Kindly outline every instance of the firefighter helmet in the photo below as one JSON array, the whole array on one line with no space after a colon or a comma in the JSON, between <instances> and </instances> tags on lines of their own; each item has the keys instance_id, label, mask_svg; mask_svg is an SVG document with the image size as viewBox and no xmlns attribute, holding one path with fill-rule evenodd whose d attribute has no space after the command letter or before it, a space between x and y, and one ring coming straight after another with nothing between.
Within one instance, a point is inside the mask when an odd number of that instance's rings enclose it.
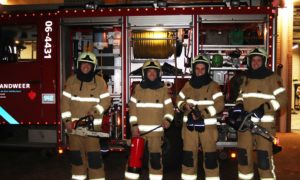
<instances>
[{"instance_id":1,"label":"firefighter helmet","mask_svg":"<svg viewBox=\"0 0 300 180\"><path fill-rule=\"evenodd\" d=\"M145 72L146 74L145 70L150 69L154 69L158 70L158 76L160 79L161 75L162 71L161 73L161 67L160 63L156 60L148 60L144 62L142 69L142 75L144 79L145 77Z\"/></svg>"},{"instance_id":2,"label":"firefighter helmet","mask_svg":"<svg viewBox=\"0 0 300 180\"><path fill-rule=\"evenodd\" d=\"M268 59L267 51L263 48L256 48L252 50L248 55L247 60L247 64L249 68L251 66L250 62L252 58L252 57L257 56L261 56L264 62L264 65L267 66L267 57Z\"/></svg>"},{"instance_id":3,"label":"firefighter helmet","mask_svg":"<svg viewBox=\"0 0 300 180\"><path fill-rule=\"evenodd\" d=\"M211 72L210 71L210 60L207 56L201 55L199 55L193 59L192 64L192 72L196 71L195 70L195 65L199 63L202 63L206 65L207 69L207 73Z\"/></svg>"},{"instance_id":4,"label":"firefighter helmet","mask_svg":"<svg viewBox=\"0 0 300 180\"><path fill-rule=\"evenodd\" d=\"M92 68L94 68L93 71L95 71L97 67L97 59L95 54L91 52L82 52L78 58L77 63L77 69L81 68L79 66L79 64L82 62L86 62L91 64L95 67Z\"/></svg>"},{"instance_id":5,"label":"firefighter helmet","mask_svg":"<svg viewBox=\"0 0 300 180\"><path fill-rule=\"evenodd\" d=\"M223 56L219 54L214 54L212 58L212 66L215 67L222 67L223 65Z\"/></svg>"}]
</instances>

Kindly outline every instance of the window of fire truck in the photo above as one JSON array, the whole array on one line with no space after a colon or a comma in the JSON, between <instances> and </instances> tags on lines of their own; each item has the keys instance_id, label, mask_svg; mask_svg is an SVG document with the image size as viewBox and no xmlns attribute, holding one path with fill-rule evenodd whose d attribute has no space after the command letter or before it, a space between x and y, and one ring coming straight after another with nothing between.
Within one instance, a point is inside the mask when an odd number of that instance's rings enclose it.
<instances>
[{"instance_id":1,"label":"window of fire truck","mask_svg":"<svg viewBox=\"0 0 300 180\"><path fill-rule=\"evenodd\" d=\"M0 63L11 62L31 62L36 61L37 57L37 27L34 25L9 25L5 26L1 26L0 29Z\"/></svg>"}]
</instances>

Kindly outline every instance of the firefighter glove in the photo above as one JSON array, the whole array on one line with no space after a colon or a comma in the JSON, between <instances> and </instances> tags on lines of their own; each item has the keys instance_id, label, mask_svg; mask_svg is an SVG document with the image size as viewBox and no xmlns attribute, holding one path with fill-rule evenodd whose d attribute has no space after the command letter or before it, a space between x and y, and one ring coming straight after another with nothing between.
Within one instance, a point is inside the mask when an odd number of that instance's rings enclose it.
<instances>
[{"instance_id":1,"label":"firefighter glove","mask_svg":"<svg viewBox=\"0 0 300 180\"><path fill-rule=\"evenodd\" d=\"M264 115L264 104L261 105L257 108L252 111L254 115L254 117L261 119Z\"/></svg>"},{"instance_id":2,"label":"firefighter glove","mask_svg":"<svg viewBox=\"0 0 300 180\"><path fill-rule=\"evenodd\" d=\"M229 110L229 116L230 120L234 120L238 119L239 115L240 117L241 115L244 111L244 107L243 104L237 104L234 108Z\"/></svg>"},{"instance_id":3,"label":"firefighter glove","mask_svg":"<svg viewBox=\"0 0 300 180\"><path fill-rule=\"evenodd\" d=\"M191 112L188 116L188 119L186 124L187 128L189 131L193 131L194 129L194 122L195 120L193 118Z\"/></svg>"},{"instance_id":4,"label":"firefighter glove","mask_svg":"<svg viewBox=\"0 0 300 180\"><path fill-rule=\"evenodd\" d=\"M206 129L205 128L204 120L201 115L197 120L194 121L194 126L196 131L201 132L202 132Z\"/></svg>"},{"instance_id":5,"label":"firefighter glove","mask_svg":"<svg viewBox=\"0 0 300 180\"><path fill-rule=\"evenodd\" d=\"M235 130L239 130L241 124L243 119L242 116L243 116L245 112L244 109L243 104L237 104L235 107L229 110L229 114L228 116L229 118L227 122L228 124L229 125L235 129Z\"/></svg>"}]
</instances>

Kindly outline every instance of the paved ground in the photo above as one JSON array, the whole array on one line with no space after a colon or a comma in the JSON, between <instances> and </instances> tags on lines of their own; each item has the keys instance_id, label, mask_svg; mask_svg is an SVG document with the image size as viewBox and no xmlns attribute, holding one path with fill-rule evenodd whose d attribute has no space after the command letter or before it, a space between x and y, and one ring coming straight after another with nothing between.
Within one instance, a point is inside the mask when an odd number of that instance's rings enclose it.
<instances>
[{"instance_id":1,"label":"paved ground","mask_svg":"<svg viewBox=\"0 0 300 180\"><path fill-rule=\"evenodd\" d=\"M283 147L283 152L282 152L275 156L275 162L277 178L279 180L295 180L300 179L300 131L296 131L293 133L278 133L278 137L280 138L281 142L280 142Z\"/></svg>"},{"instance_id":2,"label":"paved ground","mask_svg":"<svg viewBox=\"0 0 300 180\"><path fill-rule=\"evenodd\" d=\"M66 155L49 157L43 152L36 150L1 150L0 151L0 180L12 180L10 179L18 180L66 180L71 178L70 170L70 166ZM278 138L279 136L284 149L282 152L275 156L275 161L277 177L278 180L295 180L300 179L300 130L299 132L289 133L278 133ZM126 161L126 153L110 153L105 158L106 167L105 167L107 178L109 180L122 180ZM179 180L180 174L180 167L178 154L174 153L174 157L167 158L166 166L165 179L170 180ZM235 180L237 175L237 165L235 160L228 160L224 161L221 161L220 165L221 169L221 180ZM203 175L201 172L198 179L204 179ZM142 176L144 180L147 172L144 171ZM257 174L254 179L258 179ZM203 170L199 169L199 173Z\"/></svg>"}]
</instances>

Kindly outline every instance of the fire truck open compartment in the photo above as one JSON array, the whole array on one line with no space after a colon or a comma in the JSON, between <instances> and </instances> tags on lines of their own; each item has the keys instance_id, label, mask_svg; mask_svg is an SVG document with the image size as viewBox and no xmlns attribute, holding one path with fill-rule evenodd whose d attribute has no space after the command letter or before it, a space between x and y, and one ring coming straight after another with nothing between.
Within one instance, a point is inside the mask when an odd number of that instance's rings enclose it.
<instances>
[{"instance_id":1,"label":"fire truck open compartment","mask_svg":"<svg viewBox=\"0 0 300 180\"><path fill-rule=\"evenodd\" d=\"M110 109L106 111L102 123L102 130L109 133L113 143L116 144L116 141L121 141L124 136L124 125L121 119L121 102L122 86L121 82L122 76L122 67L121 46L122 30L121 17L97 17L95 18L63 18L61 22L61 40L62 70L62 85L70 75L76 73L77 59L83 51L91 51L96 55L98 64L97 71L96 69L97 75L102 76L107 83L109 92L113 99L112 104Z\"/></svg>"},{"instance_id":2,"label":"fire truck open compartment","mask_svg":"<svg viewBox=\"0 0 300 180\"><path fill-rule=\"evenodd\" d=\"M158 16L136 16L128 17L128 25L127 31L128 35L127 44L128 49L127 54L129 75L128 80L128 88L127 101L134 86L142 80L141 77L142 73L141 68L145 60L151 59L158 60L162 67L162 79L169 88L169 93L175 103L176 96L183 84L179 87L177 82L184 82L190 77L188 73L185 77L188 67L184 66L188 63L188 58L192 56L193 48L193 37L192 39L193 31L193 16L191 15L172 16L166 15L162 15Z\"/></svg>"}]
</instances>

